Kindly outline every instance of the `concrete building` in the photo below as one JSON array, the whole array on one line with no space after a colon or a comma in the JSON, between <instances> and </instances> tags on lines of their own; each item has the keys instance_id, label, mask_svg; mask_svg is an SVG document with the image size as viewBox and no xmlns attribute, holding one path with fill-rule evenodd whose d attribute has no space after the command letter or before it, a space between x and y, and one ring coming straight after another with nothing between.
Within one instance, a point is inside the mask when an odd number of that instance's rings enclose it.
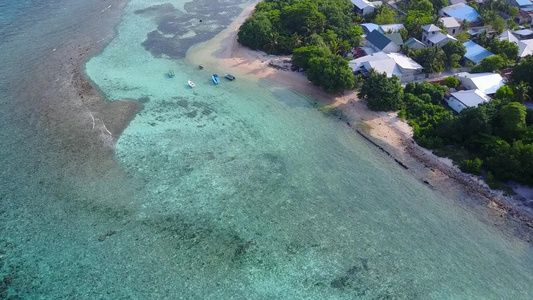
<instances>
[{"instance_id":1,"label":"concrete building","mask_svg":"<svg viewBox=\"0 0 533 300\"><path fill-rule=\"evenodd\" d=\"M429 38L434 35L441 32L441 29L438 27L432 24L430 24L422 27L423 32L422 35L422 42L427 45L429 45L428 42L428 38Z\"/></svg>"},{"instance_id":2,"label":"concrete building","mask_svg":"<svg viewBox=\"0 0 533 300\"><path fill-rule=\"evenodd\" d=\"M447 32L447 34L452 35L454 35L461 32L460 24L455 17L442 17L441 20L444 26L444 28Z\"/></svg>"}]
</instances>

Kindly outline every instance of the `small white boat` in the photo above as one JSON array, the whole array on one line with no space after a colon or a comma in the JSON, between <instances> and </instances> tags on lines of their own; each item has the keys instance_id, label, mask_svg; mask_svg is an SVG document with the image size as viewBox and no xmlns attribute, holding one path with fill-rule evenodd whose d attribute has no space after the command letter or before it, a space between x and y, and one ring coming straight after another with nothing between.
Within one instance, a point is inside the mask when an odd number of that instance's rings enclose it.
<instances>
[{"instance_id":1,"label":"small white boat","mask_svg":"<svg viewBox=\"0 0 533 300\"><path fill-rule=\"evenodd\" d=\"M188 83L191 88L194 88L195 87L195 83L189 80Z\"/></svg>"}]
</instances>

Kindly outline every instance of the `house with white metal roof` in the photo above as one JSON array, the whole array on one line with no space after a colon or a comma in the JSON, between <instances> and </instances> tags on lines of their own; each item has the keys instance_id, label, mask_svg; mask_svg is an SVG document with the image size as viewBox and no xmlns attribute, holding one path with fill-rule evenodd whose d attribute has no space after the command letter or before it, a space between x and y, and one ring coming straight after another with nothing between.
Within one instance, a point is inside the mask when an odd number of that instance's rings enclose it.
<instances>
[{"instance_id":1,"label":"house with white metal roof","mask_svg":"<svg viewBox=\"0 0 533 300\"><path fill-rule=\"evenodd\" d=\"M401 28L402 29L405 29L404 25L400 23L398 24L388 24L380 25L380 27L383 33L392 33L399 32Z\"/></svg>"},{"instance_id":2,"label":"house with white metal roof","mask_svg":"<svg viewBox=\"0 0 533 300\"><path fill-rule=\"evenodd\" d=\"M505 84L504 80L500 74L487 72L483 73L471 73L464 72L454 75L460 82L462 86L469 90L479 90L486 95L490 95L495 94L497 90Z\"/></svg>"},{"instance_id":3,"label":"house with white metal roof","mask_svg":"<svg viewBox=\"0 0 533 300\"><path fill-rule=\"evenodd\" d=\"M381 1L370 2L366 0L351 0L351 1L354 6L354 11L356 14L365 15L374 12L376 7L383 5Z\"/></svg>"},{"instance_id":4,"label":"house with white metal roof","mask_svg":"<svg viewBox=\"0 0 533 300\"><path fill-rule=\"evenodd\" d=\"M451 97L445 100L451 108L455 111L459 113L464 109L468 107L477 107L479 104L490 101L490 98L484 94L480 90L472 90L460 91L451 93Z\"/></svg>"},{"instance_id":5,"label":"house with white metal roof","mask_svg":"<svg viewBox=\"0 0 533 300\"><path fill-rule=\"evenodd\" d=\"M371 68L380 73L386 73L387 77L392 77L393 75L399 77L401 82L408 82L414 80L415 75L422 74L423 67L410 58L400 53L390 53L378 52L373 54L355 59L349 62L349 64L354 73L359 73L366 76Z\"/></svg>"}]
</instances>

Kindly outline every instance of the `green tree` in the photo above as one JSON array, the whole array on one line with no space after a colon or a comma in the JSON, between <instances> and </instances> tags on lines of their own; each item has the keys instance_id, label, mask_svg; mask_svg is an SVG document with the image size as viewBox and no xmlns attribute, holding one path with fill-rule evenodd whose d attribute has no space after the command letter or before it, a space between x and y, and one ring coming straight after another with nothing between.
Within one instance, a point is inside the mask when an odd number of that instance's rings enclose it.
<instances>
[{"instance_id":1,"label":"green tree","mask_svg":"<svg viewBox=\"0 0 533 300\"><path fill-rule=\"evenodd\" d=\"M309 68L307 71L307 78L315 85L322 86L327 93L337 93L354 87L355 82L355 78L350 67L349 67L348 62L338 55L331 55L328 57L314 57L309 60Z\"/></svg>"},{"instance_id":2,"label":"green tree","mask_svg":"<svg viewBox=\"0 0 533 300\"><path fill-rule=\"evenodd\" d=\"M522 134L526 128L526 114L527 116L526 108L521 104L517 102L511 102L501 107L500 112L500 125L499 129L501 137L507 140L514 140L519 139Z\"/></svg>"},{"instance_id":3,"label":"green tree","mask_svg":"<svg viewBox=\"0 0 533 300\"><path fill-rule=\"evenodd\" d=\"M502 57L498 55L493 55L495 56L490 56L485 58L477 65L471 70L471 73L492 72L499 70L505 65L504 59Z\"/></svg>"},{"instance_id":4,"label":"green tree","mask_svg":"<svg viewBox=\"0 0 533 300\"><path fill-rule=\"evenodd\" d=\"M250 18L245 21L241 26L238 33L238 42L253 49L263 50L265 45L268 45L271 41L270 37L273 32L272 24L264 12L259 14L255 14Z\"/></svg>"},{"instance_id":5,"label":"green tree","mask_svg":"<svg viewBox=\"0 0 533 300\"><path fill-rule=\"evenodd\" d=\"M430 1L433 5L435 12L437 12L444 7L448 6L449 5L449 1L447 0L430 0Z\"/></svg>"},{"instance_id":6,"label":"green tree","mask_svg":"<svg viewBox=\"0 0 533 300\"><path fill-rule=\"evenodd\" d=\"M465 31L464 31L455 35L455 37L459 42L463 43L469 40L470 39L470 35Z\"/></svg>"},{"instance_id":7,"label":"green tree","mask_svg":"<svg viewBox=\"0 0 533 300\"><path fill-rule=\"evenodd\" d=\"M446 63L448 66L455 67L459 67L458 61L466 54L466 49L464 45L460 42L458 41L450 41L443 45L442 47L442 51L443 50L446 56Z\"/></svg>"},{"instance_id":8,"label":"green tree","mask_svg":"<svg viewBox=\"0 0 533 300\"><path fill-rule=\"evenodd\" d=\"M292 62L295 65L304 69L308 69L310 67L309 62L311 58L318 57L329 57L332 53L326 48L320 48L316 46L308 46L306 47L302 47L298 48L293 51Z\"/></svg>"},{"instance_id":9,"label":"green tree","mask_svg":"<svg viewBox=\"0 0 533 300\"><path fill-rule=\"evenodd\" d=\"M446 78L445 77L444 84L450 88L456 88L460 83L458 79L452 76L450 76Z\"/></svg>"},{"instance_id":10,"label":"green tree","mask_svg":"<svg viewBox=\"0 0 533 300\"><path fill-rule=\"evenodd\" d=\"M520 82L524 82L528 84L530 87L533 86L533 56L528 56L520 62L513 70L512 74L511 75L511 81L516 85L520 83Z\"/></svg>"},{"instance_id":11,"label":"green tree","mask_svg":"<svg viewBox=\"0 0 533 300\"><path fill-rule=\"evenodd\" d=\"M475 160L464 160L460 163L460 167L461 171L477 175L481 175L481 172L482 160L478 158L473 159Z\"/></svg>"},{"instance_id":12,"label":"green tree","mask_svg":"<svg viewBox=\"0 0 533 300\"><path fill-rule=\"evenodd\" d=\"M431 11L408 10L403 20L404 25L410 34L412 36L418 39L421 39L422 33L422 26L433 23L433 16Z\"/></svg>"},{"instance_id":13,"label":"green tree","mask_svg":"<svg viewBox=\"0 0 533 300\"><path fill-rule=\"evenodd\" d=\"M385 24L389 24L394 23L396 14L397 14L395 10L394 10L388 5L382 5L378 7L376 16L374 21L375 23L380 25Z\"/></svg>"},{"instance_id":14,"label":"green tree","mask_svg":"<svg viewBox=\"0 0 533 300\"><path fill-rule=\"evenodd\" d=\"M515 98L518 102L523 103L527 102L530 98L530 86L525 82L520 82L514 86L514 90L513 92L515 96Z\"/></svg>"},{"instance_id":15,"label":"green tree","mask_svg":"<svg viewBox=\"0 0 533 300\"><path fill-rule=\"evenodd\" d=\"M514 93L511 87L507 85L504 85L498 89L494 97L496 99L502 100L502 101L506 103L514 101L515 97Z\"/></svg>"},{"instance_id":16,"label":"green tree","mask_svg":"<svg viewBox=\"0 0 533 300\"><path fill-rule=\"evenodd\" d=\"M388 111L401 109L402 105L403 89L396 76L388 79L386 74L376 72L372 69L363 84L358 94L359 98L364 98L367 102L368 107L372 110L377 111Z\"/></svg>"},{"instance_id":17,"label":"green tree","mask_svg":"<svg viewBox=\"0 0 533 300\"><path fill-rule=\"evenodd\" d=\"M280 20L284 27L291 32L297 32L303 35L308 35L312 33L321 33L324 31L326 24L326 17L318 10L318 6L314 1L306 0L302 0L292 5L285 6L281 9Z\"/></svg>"},{"instance_id":18,"label":"green tree","mask_svg":"<svg viewBox=\"0 0 533 300\"><path fill-rule=\"evenodd\" d=\"M519 49L518 45L512 42L510 42L506 40L500 40L496 39L491 42L491 43L488 50L489 50L495 54L497 54L501 56L504 60L509 60L516 61L518 58L519 53Z\"/></svg>"},{"instance_id":19,"label":"green tree","mask_svg":"<svg viewBox=\"0 0 533 300\"><path fill-rule=\"evenodd\" d=\"M415 52L414 60L420 64L424 69L424 73L439 73L444 71L445 61L446 56L442 48L436 46L434 47L428 47L420 49Z\"/></svg>"},{"instance_id":20,"label":"green tree","mask_svg":"<svg viewBox=\"0 0 533 300\"><path fill-rule=\"evenodd\" d=\"M490 23L491 27L492 25L493 30L499 34L501 33L505 30L506 26L505 21L502 17L498 16L495 16Z\"/></svg>"}]
</instances>

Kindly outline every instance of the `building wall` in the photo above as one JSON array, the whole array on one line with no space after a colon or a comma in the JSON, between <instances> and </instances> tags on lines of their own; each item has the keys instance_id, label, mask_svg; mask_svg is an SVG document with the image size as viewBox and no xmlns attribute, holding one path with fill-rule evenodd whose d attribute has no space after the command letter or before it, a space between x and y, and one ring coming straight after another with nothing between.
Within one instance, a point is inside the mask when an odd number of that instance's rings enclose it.
<instances>
[{"instance_id":1,"label":"building wall","mask_svg":"<svg viewBox=\"0 0 533 300\"><path fill-rule=\"evenodd\" d=\"M446 101L451 108L455 111L459 113L462 110L466 108L466 106L462 103L460 102L453 96L447 99L446 100Z\"/></svg>"},{"instance_id":2,"label":"building wall","mask_svg":"<svg viewBox=\"0 0 533 300\"><path fill-rule=\"evenodd\" d=\"M467 90L476 89L478 88L474 85L474 84L472 80L469 78L462 77L456 76L456 78L460 81L461 85L465 87Z\"/></svg>"},{"instance_id":3,"label":"building wall","mask_svg":"<svg viewBox=\"0 0 533 300\"><path fill-rule=\"evenodd\" d=\"M456 26L458 27L453 27L447 28L447 33L450 35L455 35L461 32L460 27L461 26Z\"/></svg>"}]
</instances>

